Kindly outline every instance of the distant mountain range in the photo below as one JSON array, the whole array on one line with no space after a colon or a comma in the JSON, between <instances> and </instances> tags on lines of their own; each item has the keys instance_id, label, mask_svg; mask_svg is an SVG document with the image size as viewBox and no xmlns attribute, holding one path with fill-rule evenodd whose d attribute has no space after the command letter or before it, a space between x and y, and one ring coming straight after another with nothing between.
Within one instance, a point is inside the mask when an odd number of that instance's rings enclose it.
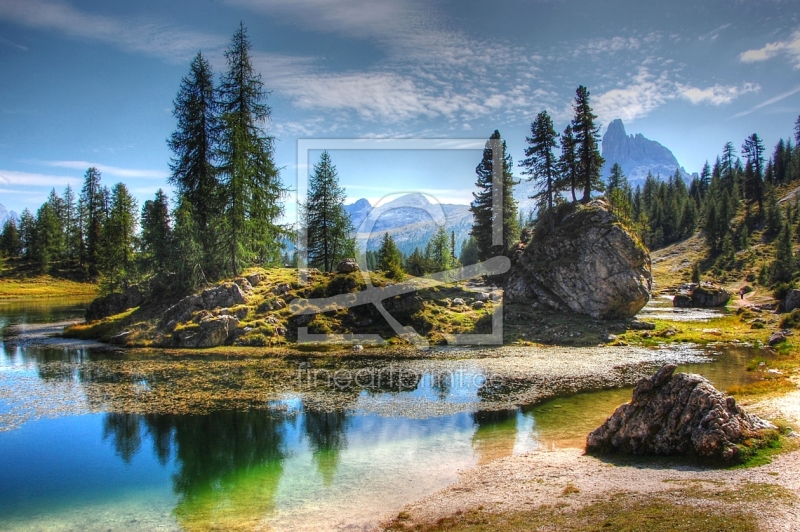
<instances>
[{"instance_id":1,"label":"distant mountain range","mask_svg":"<svg viewBox=\"0 0 800 532\"><path fill-rule=\"evenodd\" d=\"M455 231L456 251L458 255L463 240L467 239L472 226L472 216L468 205L444 204L431 203L424 194L413 193L404 195L386 204L373 208L369 201L363 198L345 207L357 231L357 243L361 249L376 250L380 247L380 240L384 233L389 233L402 253L409 255L417 246L422 250L433 236L439 224L443 221L447 232Z\"/></svg>"},{"instance_id":2,"label":"distant mountain range","mask_svg":"<svg viewBox=\"0 0 800 532\"><path fill-rule=\"evenodd\" d=\"M610 123L602 140L602 155L605 161L602 173L604 178L608 178L612 166L616 163L620 164L631 185L643 184L648 173L665 180L679 170L685 181L689 181L691 177L680 165L672 152L666 147L656 141L648 139L641 134L627 135L622 119L616 119Z\"/></svg>"},{"instance_id":3,"label":"distant mountain range","mask_svg":"<svg viewBox=\"0 0 800 532\"><path fill-rule=\"evenodd\" d=\"M0 203L0 229L8 218L13 218L18 225L19 222L19 218L18 214L14 211L8 211L4 205Z\"/></svg>"}]
</instances>

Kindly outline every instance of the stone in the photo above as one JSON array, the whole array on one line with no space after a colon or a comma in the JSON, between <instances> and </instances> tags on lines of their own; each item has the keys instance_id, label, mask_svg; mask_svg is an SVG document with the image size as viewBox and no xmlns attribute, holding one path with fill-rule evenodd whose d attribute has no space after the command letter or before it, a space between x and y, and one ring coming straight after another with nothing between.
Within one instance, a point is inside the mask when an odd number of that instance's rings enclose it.
<instances>
[{"instance_id":1,"label":"stone","mask_svg":"<svg viewBox=\"0 0 800 532\"><path fill-rule=\"evenodd\" d=\"M708 283L704 283L699 286L695 285L689 290L683 290L673 297L673 307L690 308L700 307L700 308L724 306L730 298L730 293L724 289Z\"/></svg>"},{"instance_id":2,"label":"stone","mask_svg":"<svg viewBox=\"0 0 800 532\"><path fill-rule=\"evenodd\" d=\"M460 298L454 298L452 301L452 305L456 306L460 305L464 305L465 303L464 299Z\"/></svg>"},{"instance_id":3,"label":"stone","mask_svg":"<svg viewBox=\"0 0 800 532\"><path fill-rule=\"evenodd\" d=\"M677 293L673 298L673 306L681 308L692 308L692 300L691 295L683 293Z\"/></svg>"},{"instance_id":4,"label":"stone","mask_svg":"<svg viewBox=\"0 0 800 532\"><path fill-rule=\"evenodd\" d=\"M638 320L632 320L628 325L627 329L634 330L655 330L655 324Z\"/></svg>"},{"instance_id":5,"label":"stone","mask_svg":"<svg viewBox=\"0 0 800 532\"><path fill-rule=\"evenodd\" d=\"M507 278L505 290L506 301L534 306L544 306L556 310L578 313L605 320L632 318L649 302L651 285L650 258L647 250L636 237L622 226L605 201L596 199L586 205L563 204L554 214L554 225L552 229L545 224L537 228L535 236L512 266Z\"/></svg>"},{"instance_id":6,"label":"stone","mask_svg":"<svg viewBox=\"0 0 800 532\"><path fill-rule=\"evenodd\" d=\"M477 293L474 298L476 302L485 302L489 300L489 296L487 294L483 293Z\"/></svg>"},{"instance_id":7,"label":"stone","mask_svg":"<svg viewBox=\"0 0 800 532\"><path fill-rule=\"evenodd\" d=\"M784 309L786 312L790 312L795 309L800 307L800 290L796 289L790 289L787 293L784 302Z\"/></svg>"},{"instance_id":8,"label":"stone","mask_svg":"<svg viewBox=\"0 0 800 532\"><path fill-rule=\"evenodd\" d=\"M349 273L359 271L359 266L354 258L346 258L338 264L336 269L337 273Z\"/></svg>"},{"instance_id":9,"label":"stone","mask_svg":"<svg viewBox=\"0 0 800 532\"><path fill-rule=\"evenodd\" d=\"M355 352L360 352L364 350L364 349L363 345L358 344L354 344L356 345L353 345L353 349L351 349Z\"/></svg>"},{"instance_id":10,"label":"stone","mask_svg":"<svg viewBox=\"0 0 800 532\"><path fill-rule=\"evenodd\" d=\"M209 311L220 308L225 308L246 303L247 299L241 289L237 284L230 282L226 282L216 287L210 288L205 290L199 294L191 295L182 299L177 303L166 310L162 318L162 323L167 324L174 322L178 323L187 321L194 312L201 310Z\"/></svg>"},{"instance_id":11,"label":"stone","mask_svg":"<svg viewBox=\"0 0 800 532\"><path fill-rule=\"evenodd\" d=\"M587 453L608 453L617 452L639 455L691 455L717 459L733 463L741 457L739 445L763 430L776 429L773 424L743 410L732 397L727 397L700 375L682 373L674 374L676 366L671 364L661 368L651 377L641 379L634 389L631 402L621 406L598 428L588 435L586 446Z\"/></svg>"},{"instance_id":12,"label":"stone","mask_svg":"<svg viewBox=\"0 0 800 532\"><path fill-rule=\"evenodd\" d=\"M477 310L481 309L485 307L485 303L482 301L477 301L477 300L472 304L472 308L476 309Z\"/></svg>"},{"instance_id":13,"label":"stone","mask_svg":"<svg viewBox=\"0 0 800 532\"><path fill-rule=\"evenodd\" d=\"M234 337L238 322L236 317L228 315L215 316L205 318L196 326L183 329L176 332L173 337L177 347L190 348L204 348L221 346Z\"/></svg>"},{"instance_id":14,"label":"stone","mask_svg":"<svg viewBox=\"0 0 800 532\"><path fill-rule=\"evenodd\" d=\"M286 283L282 283L273 287L270 291L272 293L276 295L282 295L290 291L291 289L290 285Z\"/></svg>"},{"instance_id":15,"label":"stone","mask_svg":"<svg viewBox=\"0 0 800 532\"><path fill-rule=\"evenodd\" d=\"M253 288L251 284L246 277L240 277L233 280L233 282L239 286L243 292L250 292Z\"/></svg>"},{"instance_id":16,"label":"stone","mask_svg":"<svg viewBox=\"0 0 800 532\"><path fill-rule=\"evenodd\" d=\"M782 331L777 331L771 334L767 343L771 346L773 346L786 341L788 336L785 331L781 330Z\"/></svg>"},{"instance_id":17,"label":"stone","mask_svg":"<svg viewBox=\"0 0 800 532\"><path fill-rule=\"evenodd\" d=\"M251 286L251 287L255 287L259 285L263 279L263 277L261 273L254 273L245 277L248 282Z\"/></svg>"},{"instance_id":18,"label":"stone","mask_svg":"<svg viewBox=\"0 0 800 532\"><path fill-rule=\"evenodd\" d=\"M86 321L94 321L123 312L128 309L141 305L143 301L143 296L141 288L137 285L132 285L126 289L125 293L112 293L105 296L99 297L92 301L86 311L85 316Z\"/></svg>"}]
</instances>

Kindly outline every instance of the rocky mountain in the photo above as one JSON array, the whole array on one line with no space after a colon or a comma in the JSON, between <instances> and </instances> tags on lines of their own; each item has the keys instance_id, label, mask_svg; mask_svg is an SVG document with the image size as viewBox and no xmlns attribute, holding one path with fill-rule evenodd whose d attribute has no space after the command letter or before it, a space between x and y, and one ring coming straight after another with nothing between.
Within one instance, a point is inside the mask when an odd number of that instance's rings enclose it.
<instances>
[{"instance_id":1,"label":"rocky mountain","mask_svg":"<svg viewBox=\"0 0 800 532\"><path fill-rule=\"evenodd\" d=\"M648 139L641 134L627 135L622 119L616 119L610 123L602 140L602 155L605 160L602 174L605 179L609 176L611 167L616 163L620 164L631 185L643 184L648 172L665 179L672 175L679 170L686 181L691 180L689 174L681 167L673 153L659 142Z\"/></svg>"},{"instance_id":2,"label":"rocky mountain","mask_svg":"<svg viewBox=\"0 0 800 532\"><path fill-rule=\"evenodd\" d=\"M431 203L426 196L419 194L407 194L374 209L367 200L363 198L345 207L358 231L357 238L359 247L374 250L379 249L381 236L388 231L403 254L409 254L418 246L422 249L433 236L437 228L437 224L443 221L448 232L455 231L457 254L463 240L468 238L472 223L472 216L468 205L446 204Z\"/></svg>"},{"instance_id":3,"label":"rocky mountain","mask_svg":"<svg viewBox=\"0 0 800 532\"><path fill-rule=\"evenodd\" d=\"M18 225L19 222L19 217L16 212L12 211L8 211L4 205L0 203L0 228L5 223L8 218L13 218Z\"/></svg>"}]
</instances>

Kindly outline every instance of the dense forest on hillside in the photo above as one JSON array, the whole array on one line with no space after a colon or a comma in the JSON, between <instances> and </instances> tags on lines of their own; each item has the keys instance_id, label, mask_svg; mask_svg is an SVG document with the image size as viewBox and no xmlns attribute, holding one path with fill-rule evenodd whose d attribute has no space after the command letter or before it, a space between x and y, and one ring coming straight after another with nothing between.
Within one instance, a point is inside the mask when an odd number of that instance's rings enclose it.
<instances>
[{"instance_id":1,"label":"dense forest on hillside","mask_svg":"<svg viewBox=\"0 0 800 532\"><path fill-rule=\"evenodd\" d=\"M161 189L140 207L124 183L106 186L97 168L87 169L80 192L68 186L61 195L54 189L35 213L24 209L18 222L9 217L0 233L0 255L47 272L57 265L75 268L100 281L105 292L118 291L155 275L168 274L175 288L184 291L239 273L248 266L298 265L297 249L290 256L284 244L295 239L309 266L332 272L340 260L358 255L353 226L343 207L347 192L339 185L335 164L325 151L311 176L308 197L301 201L301 227L280 226L287 191L273 162L273 140L263 128L271 113L261 78L252 65L246 28L241 25L226 52L227 71L216 78L203 54L195 56L173 102L176 128L167 141L172 153L170 182L178 196L170 200ZM739 150L729 141L711 165L707 161L699 175L687 184L679 172L667 177L648 175L643 186L631 187L618 164L613 166L607 182L600 180L604 161L599 152L599 129L586 87L579 86L573 99L574 118L560 135L546 110L539 113L532 124L524 155L518 164L522 178L534 180L538 208L534 216L520 216L513 195L513 161L498 130L491 135L476 168L471 237L459 243L442 227L407 256L401 254L389 233L383 234L379 251L368 251L359 259L369 269L382 269L390 277L417 276L475 263L499 254L510 256L513 246L537 223L553 223L548 213L564 202L587 202L596 194L604 194L614 214L651 249L663 247L703 231L717 271L736 268L736 253L747 248L755 231L774 244L774 258L759 271L759 282L774 285L792 283L797 269L793 246L800 233L798 200L779 205L779 194L800 181L800 117L796 123L793 138L783 139L768 153L756 132L744 140ZM493 242L492 186L495 173L502 175L504 195L502 245ZM502 160L499 173L492 166Z\"/></svg>"}]
</instances>

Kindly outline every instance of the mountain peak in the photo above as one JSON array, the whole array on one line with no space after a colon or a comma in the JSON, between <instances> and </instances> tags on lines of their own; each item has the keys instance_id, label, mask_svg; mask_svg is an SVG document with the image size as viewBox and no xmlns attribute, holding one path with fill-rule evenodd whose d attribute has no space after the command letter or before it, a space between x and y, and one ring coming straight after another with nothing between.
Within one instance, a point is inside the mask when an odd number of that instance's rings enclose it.
<instances>
[{"instance_id":1,"label":"mountain peak","mask_svg":"<svg viewBox=\"0 0 800 532\"><path fill-rule=\"evenodd\" d=\"M685 180L689 177L670 150L658 142L645 137L640 133L628 135L621 119L615 119L610 123L602 140L602 155L605 160L602 176L607 177L610 173L611 168L616 162L620 165L631 183L644 181L648 173L666 178L674 174L678 169Z\"/></svg>"}]
</instances>

